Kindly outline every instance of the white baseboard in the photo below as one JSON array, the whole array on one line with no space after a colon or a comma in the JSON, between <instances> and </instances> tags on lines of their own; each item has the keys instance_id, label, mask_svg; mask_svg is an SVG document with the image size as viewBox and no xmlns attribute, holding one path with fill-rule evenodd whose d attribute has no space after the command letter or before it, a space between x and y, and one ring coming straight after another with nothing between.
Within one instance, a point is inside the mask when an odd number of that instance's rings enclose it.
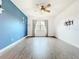
<instances>
[{"instance_id":1,"label":"white baseboard","mask_svg":"<svg viewBox=\"0 0 79 59\"><path fill-rule=\"evenodd\" d=\"M24 37L17 41L4 48L0 50L0 56L6 53L18 44L22 42L27 36Z\"/></svg>"}]
</instances>

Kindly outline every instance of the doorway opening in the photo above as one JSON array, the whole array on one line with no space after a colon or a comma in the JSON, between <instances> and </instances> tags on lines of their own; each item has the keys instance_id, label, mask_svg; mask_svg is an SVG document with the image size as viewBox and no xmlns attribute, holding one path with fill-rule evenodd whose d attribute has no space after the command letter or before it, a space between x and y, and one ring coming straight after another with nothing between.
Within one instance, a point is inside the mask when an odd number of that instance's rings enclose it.
<instances>
[{"instance_id":1,"label":"doorway opening","mask_svg":"<svg viewBox=\"0 0 79 59\"><path fill-rule=\"evenodd\" d=\"M33 36L48 36L48 21L46 20L33 20Z\"/></svg>"}]
</instances>

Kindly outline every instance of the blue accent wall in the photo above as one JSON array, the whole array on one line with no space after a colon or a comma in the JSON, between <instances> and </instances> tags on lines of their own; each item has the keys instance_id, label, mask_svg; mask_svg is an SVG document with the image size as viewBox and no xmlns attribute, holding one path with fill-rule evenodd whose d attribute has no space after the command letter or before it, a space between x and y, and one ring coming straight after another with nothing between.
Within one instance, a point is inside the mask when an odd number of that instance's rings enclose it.
<instances>
[{"instance_id":1,"label":"blue accent wall","mask_svg":"<svg viewBox=\"0 0 79 59\"><path fill-rule=\"evenodd\" d=\"M24 15L13 3L9 0L1 0L3 1L3 5L2 6L4 10L2 14L0 16L0 49L4 48L5 47L18 40L27 35L27 16Z\"/></svg>"}]
</instances>

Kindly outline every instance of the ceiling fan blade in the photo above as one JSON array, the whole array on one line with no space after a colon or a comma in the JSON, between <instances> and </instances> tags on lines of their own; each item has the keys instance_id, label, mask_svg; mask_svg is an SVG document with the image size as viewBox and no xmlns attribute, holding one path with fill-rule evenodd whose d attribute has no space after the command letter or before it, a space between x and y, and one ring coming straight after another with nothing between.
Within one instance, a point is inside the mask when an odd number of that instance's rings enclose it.
<instances>
[{"instance_id":1,"label":"ceiling fan blade","mask_svg":"<svg viewBox=\"0 0 79 59\"><path fill-rule=\"evenodd\" d=\"M51 7L51 4L47 4L49 5L43 6L46 8Z\"/></svg>"},{"instance_id":2,"label":"ceiling fan blade","mask_svg":"<svg viewBox=\"0 0 79 59\"><path fill-rule=\"evenodd\" d=\"M52 4L48 4L47 7L50 7L51 5Z\"/></svg>"},{"instance_id":3,"label":"ceiling fan blade","mask_svg":"<svg viewBox=\"0 0 79 59\"><path fill-rule=\"evenodd\" d=\"M50 10L45 10L46 12L50 12Z\"/></svg>"}]
</instances>

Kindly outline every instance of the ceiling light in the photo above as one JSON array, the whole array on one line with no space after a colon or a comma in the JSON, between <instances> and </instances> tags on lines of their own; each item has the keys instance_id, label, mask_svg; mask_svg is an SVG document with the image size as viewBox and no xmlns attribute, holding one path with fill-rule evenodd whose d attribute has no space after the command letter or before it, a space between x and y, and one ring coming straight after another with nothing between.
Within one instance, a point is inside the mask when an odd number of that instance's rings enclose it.
<instances>
[{"instance_id":1,"label":"ceiling light","mask_svg":"<svg viewBox=\"0 0 79 59\"><path fill-rule=\"evenodd\" d=\"M37 4L37 5L40 9L42 11L50 13L52 11L48 9L50 8L48 7L51 7L51 4L50 3L46 5L44 4Z\"/></svg>"}]
</instances>

